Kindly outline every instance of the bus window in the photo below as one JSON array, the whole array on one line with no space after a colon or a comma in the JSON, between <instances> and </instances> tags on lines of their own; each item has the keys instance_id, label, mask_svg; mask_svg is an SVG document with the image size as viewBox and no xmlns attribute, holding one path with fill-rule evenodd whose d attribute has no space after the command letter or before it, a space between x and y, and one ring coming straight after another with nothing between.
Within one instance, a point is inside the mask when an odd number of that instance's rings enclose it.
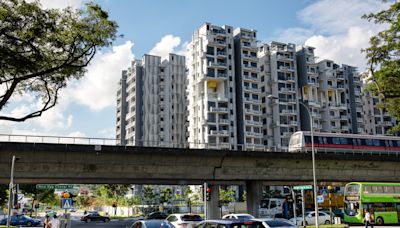
<instances>
[{"instance_id":1,"label":"bus window","mask_svg":"<svg viewBox=\"0 0 400 228\"><path fill-rule=\"evenodd\" d=\"M383 192L383 186L372 186L372 190L371 193L378 194L384 193Z\"/></svg>"},{"instance_id":2,"label":"bus window","mask_svg":"<svg viewBox=\"0 0 400 228\"><path fill-rule=\"evenodd\" d=\"M383 189L384 193L391 194L395 193L394 192L394 186L383 186Z\"/></svg>"},{"instance_id":3,"label":"bus window","mask_svg":"<svg viewBox=\"0 0 400 228\"><path fill-rule=\"evenodd\" d=\"M400 194L400 186L395 186L395 192L396 194Z\"/></svg>"},{"instance_id":4,"label":"bus window","mask_svg":"<svg viewBox=\"0 0 400 228\"><path fill-rule=\"evenodd\" d=\"M367 194L372 192L372 186L364 186L364 188L363 192Z\"/></svg>"}]
</instances>

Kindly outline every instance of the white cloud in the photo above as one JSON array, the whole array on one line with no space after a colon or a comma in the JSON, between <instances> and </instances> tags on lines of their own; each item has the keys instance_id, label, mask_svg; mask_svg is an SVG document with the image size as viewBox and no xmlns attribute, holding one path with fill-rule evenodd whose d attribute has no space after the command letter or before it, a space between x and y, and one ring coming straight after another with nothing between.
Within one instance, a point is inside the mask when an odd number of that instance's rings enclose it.
<instances>
[{"instance_id":1,"label":"white cloud","mask_svg":"<svg viewBox=\"0 0 400 228\"><path fill-rule=\"evenodd\" d=\"M44 8L48 8L46 9L53 8L58 8L60 9L68 7L76 8L80 8L85 0L40 0L40 2ZM28 0L28 2L32 2L35 0Z\"/></svg>"},{"instance_id":2,"label":"white cloud","mask_svg":"<svg viewBox=\"0 0 400 228\"><path fill-rule=\"evenodd\" d=\"M320 0L301 10L297 15L299 19L304 25L304 27L291 28L278 32L277 41L292 42L298 44L304 44L315 47L315 52L319 59L330 59L342 63L357 66L362 71L365 67L366 61L361 49L368 47L370 37L383 29L383 25L376 25L361 18L365 14L378 11L388 7L388 3L384 3L378 0Z\"/></svg>"},{"instance_id":3,"label":"white cloud","mask_svg":"<svg viewBox=\"0 0 400 228\"><path fill-rule=\"evenodd\" d=\"M171 53L184 54L186 48L182 47L178 50L176 50L179 46L181 42L181 38L177 36L174 36L170 34L168 34L161 38L160 42L159 42L150 50L149 54L159 56L161 56L162 60L167 58L169 53ZM187 45L186 41L183 45Z\"/></svg>"},{"instance_id":4,"label":"white cloud","mask_svg":"<svg viewBox=\"0 0 400 228\"><path fill-rule=\"evenodd\" d=\"M88 72L86 73L85 77L74 83L74 84L67 88L67 92L72 99L78 103L86 106L93 110L100 110L105 108L114 106L116 101L116 93L118 85L118 81L121 79L122 70L127 69L134 56L132 52L133 42L127 41L124 45L114 46L110 52L98 53L93 60L88 68Z\"/></svg>"}]
</instances>

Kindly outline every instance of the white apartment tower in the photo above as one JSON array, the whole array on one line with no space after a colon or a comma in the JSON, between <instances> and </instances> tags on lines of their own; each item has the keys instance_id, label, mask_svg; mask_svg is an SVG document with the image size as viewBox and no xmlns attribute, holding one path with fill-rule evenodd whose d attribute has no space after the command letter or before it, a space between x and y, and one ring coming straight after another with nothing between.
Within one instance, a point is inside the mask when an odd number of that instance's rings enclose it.
<instances>
[{"instance_id":1,"label":"white apartment tower","mask_svg":"<svg viewBox=\"0 0 400 228\"><path fill-rule=\"evenodd\" d=\"M186 147L186 109L185 86L186 79L185 66L185 57L170 53L167 60L162 61L160 56L144 55L141 60L134 60L127 71L123 71L123 75L117 95L117 139L121 139L122 144L148 146Z\"/></svg>"},{"instance_id":2,"label":"white apartment tower","mask_svg":"<svg viewBox=\"0 0 400 228\"><path fill-rule=\"evenodd\" d=\"M190 62L188 65L189 70L187 91L188 97L188 116L189 122L188 132L189 134L188 141L190 148L236 149L237 141L236 109L235 86L234 44L233 35L233 30L231 26L216 26L209 23L205 23L194 32L189 48Z\"/></svg>"},{"instance_id":3,"label":"white apartment tower","mask_svg":"<svg viewBox=\"0 0 400 228\"><path fill-rule=\"evenodd\" d=\"M290 44L277 42L261 45L258 50L261 84L262 102L264 145L269 149L280 148L287 148L291 134L299 130L299 112L297 90L297 83L296 48L294 44Z\"/></svg>"},{"instance_id":4,"label":"white apartment tower","mask_svg":"<svg viewBox=\"0 0 400 228\"><path fill-rule=\"evenodd\" d=\"M365 127L364 129L366 134L377 135L387 135L389 129L396 125L396 121L395 118L391 117L386 110L379 106L382 102L381 97L374 95L369 91L366 88L369 82L368 81L369 73L365 72L360 75L365 84L362 88L362 94L363 108L364 116L363 114Z\"/></svg>"},{"instance_id":5,"label":"white apartment tower","mask_svg":"<svg viewBox=\"0 0 400 228\"><path fill-rule=\"evenodd\" d=\"M235 65L236 100L237 118L237 129L238 145L242 145L244 150L264 150L262 128L261 97L261 92L260 79L258 75L259 70L258 67L257 48L256 31L248 29L238 28L234 30Z\"/></svg>"}]
</instances>

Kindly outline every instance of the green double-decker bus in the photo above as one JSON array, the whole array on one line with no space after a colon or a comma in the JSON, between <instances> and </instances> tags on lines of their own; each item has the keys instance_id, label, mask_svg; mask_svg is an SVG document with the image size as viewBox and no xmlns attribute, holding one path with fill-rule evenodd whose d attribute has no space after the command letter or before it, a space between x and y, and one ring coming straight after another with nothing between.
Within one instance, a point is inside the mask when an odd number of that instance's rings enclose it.
<instances>
[{"instance_id":1,"label":"green double-decker bus","mask_svg":"<svg viewBox=\"0 0 400 228\"><path fill-rule=\"evenodd\" d=\"M364 210L368 210L373 216L375 223L379 225L386 224L396 224L400 223L400 183L387 183L354 182L348 183L345 187L344 198L344 221L347 223L364 223L363 219L364 217Z\"/></svg>"}]
</instances>

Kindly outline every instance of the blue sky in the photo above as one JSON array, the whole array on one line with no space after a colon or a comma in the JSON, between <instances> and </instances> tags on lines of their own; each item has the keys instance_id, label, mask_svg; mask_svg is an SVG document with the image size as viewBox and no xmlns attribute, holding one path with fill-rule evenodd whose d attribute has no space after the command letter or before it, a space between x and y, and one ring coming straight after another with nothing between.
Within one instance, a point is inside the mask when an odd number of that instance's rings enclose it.
<instances>
[{"instance_id":1,"label":"blue sky","mask_svg":"<svg viewBox=\"0 0 400 228\"><path fill-rule=\"evenodd\" d=\"M360 19L361 14L382 9L388 5L379 0L254 0L249 1L237 0L204 0L200 1L190 0L94 0L109 12L111 18L119 23L119 33L125 35L116 41L112 48L103 49L95 58L89 67L86 75L81 81L73 81L62 93L58 105L39 118L30 120L23 123L0 122L0 133L6 134L53 135L57 136L115 138L115 112L117 84L121 75L121 70L126 69L133 58L140 58L143 54L148 53L164 56L171 52L183 54L194 30L206 21L218 25L230 25L234 27L252 28L258 30L258 39L263 42L268 42L273 40L317 47L316 54L320 59L329 59L356 66L362 71L365 67L365 60L359 49L368 46L368 38L383 28ZM19 115L34 110L38 103L31 94L15 98L4 113ZM59 8L70 6L77 8L82 7L85 0L40 0L44 8Z\"/></svg>"}]
</instances>

